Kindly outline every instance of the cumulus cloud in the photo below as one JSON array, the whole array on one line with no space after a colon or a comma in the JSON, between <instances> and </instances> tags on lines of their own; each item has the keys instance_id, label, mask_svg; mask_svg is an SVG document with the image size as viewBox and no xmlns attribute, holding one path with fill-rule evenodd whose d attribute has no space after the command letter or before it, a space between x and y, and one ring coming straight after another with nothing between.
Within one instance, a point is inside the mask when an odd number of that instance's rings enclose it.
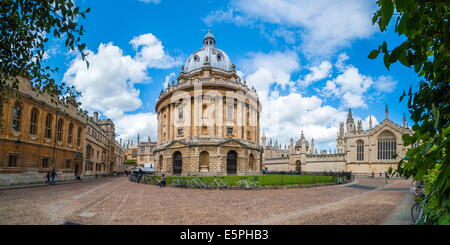
<instances>
[{"instance_id":1,"label":"cumulus cloud","mask_svg":"<svg viewBox=\"0 0 450 245\"><path fill-rule=\"evenodd\" d=\"M132 118L136 115L127 114L141 107L143 103L139 97L140 91L135 88L135 84L144 83L148 83L152 80L148 73L148 68L156 68L163 69L172 67L179 64L177 58L173 58L165 51L161 41L151 34L144 34L133 38L130 42L137 54L133 57L124 54L122 49L112 43L100 44L96 52L88 50L89 69L87 69L85 62L78 56L74 58L64 76L63 81L68 84L74 86L82 95L80 99L82 104L82 108L91 112L97 111L116 122L122 122L128 118ZM148 115L139 115L143 120L142 122L128 123L129 134L125 130L117 131L121 138L125 138L143 128L139 123L152 124L148 119L154 119Z\"/></svg>"},{"instance_id":2,"label":"cumulus cloud","mask_svg":"<svg viewBox=\"0 0 450 245\"><path fill-rule=\"evenodd\" d=\"M395 90L397 83L397 81L391 76L381 76L376 80L375 85L376 89L381 92L387 93L391 93Z\"/></svg>"},{"instance_id":3,"label":"cumulus cloud","mask_svg":"<svg viewBox=\"0 0 450 245\"><path fill-rule=\"evenodd\" d=\"M280 96L275 93L270 96L264 105L261 117L261 126L267 137L275 139L284 144L289 142L290 138L293 138L294 143L299 139L302 129L305 136L309 141L312 137L319 147L334 148L335 144L336 134L338 130L339 121L344 121L346 117L346 113L330 106L323 104L323 100L315 96L307 97L295 92L284 96Z\"/></svg>"},{"instance_id":4,"label":"cumulus cloud","mask_svg":"<svg viewBox=\"0 0 450 245\"><path fill-rule=\"evenodd\" d=\"M306 87L315 82L326 78L329 77L332 70L332 64L328 61L323 61L320 65L311 67L309 68L310 72L310 73L305 76L304 79L298 81L298 83L302 86Z\"/></svg>"},{"instance_id":5,"label":"cumulus cloud","mask_svg":"<svg viewBox=\"0 0 450 245\"><path fill-rule=\"evenodd\" d=\"M260 95L269 91L270 85L277 84L284 88L291 83L291 73L297 71L300 67L298 55L294 52L290 51L284 52L273 52L268 54L264 53L251 53L247 55L249 57L239 62L244 74L249 74L246 79L250 86L254 86L259 91L261 91Z\"/></svg>"},{"instance_id":6,"label":"cumulus cloud","mask_svg":"<svg viewBox=\"0 0 450 245\"><path fill-rule=\"evenodd\" d=\"M341 47L348 46L353 40L369 37L376 29L372 24L371 20L375 7L374 2L370 1L352 0L339 1L333 0L316 1L306 0L256 0L252 1L242 0L232 0L226 10L217 10L213 11L203 19L204 22L211 25L217 22L228 22L235 23L239 25L250 25L260 22L286 26L295 30L301 36L301 45L304 53L310 56L330 55L337 49Z\"/></svg>"},{"instance_id":7,"label":"cumulus cloud","mask_svg":"<svg viewBox=\"0 0 450 245\"><path fill-rule=\"evenodd\" d=\"M165 77L164 83L163 84L163 88L166 89L167 89L172 80L175 79L176 75L173 71L172 73L171 73Z\"/></svg>"},{"instance_id":8,"label":"cumulus cloud","mask_svg":"<svg viewBox=\"0 0 450 245\"><path fill-rule=\"evenodd\" d=\"M138 133L142 141L146 141L147 137L151 137L152 141L156 141L157 133L157 117L155 113L139 113L133 114L125 115L114 121L116 130L117 138L121 138L125 141L130 140L136 141Z\"/></svg>"}]
</instances>

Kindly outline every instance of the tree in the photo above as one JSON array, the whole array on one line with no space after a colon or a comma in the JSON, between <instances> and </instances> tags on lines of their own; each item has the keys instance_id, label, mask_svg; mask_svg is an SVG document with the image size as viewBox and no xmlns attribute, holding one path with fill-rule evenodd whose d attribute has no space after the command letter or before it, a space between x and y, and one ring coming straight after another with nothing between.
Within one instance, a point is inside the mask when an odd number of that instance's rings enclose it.
<instances>
[{"instance_id":1,"label":"tree","mask_svg":"<svg viewBox=\"0 0 450 245\"><path fill-rule=\"evenodd\" d=\"M52 78L52 73L58 72L58 68L53 68L42 64L45 52L45 45L48 41L50 36L60 39L65 39L65 45L68 49L73 50L77 49L81 54L82 59L89 65L85 58L87 54L82 51L86 48L85 44L80 42L81 37L85 32L82 25L79 25L76 20L80 17L84 19L86 15L90 10L89 8L84 11L80 11L80 7L76 7L73 0L2 0L0 6L0 109L11 94L17 93L18 85L18 77L23 77L29 79L33 85L38 86L41 93L48 93L54 97L63 96L70 97L71 101L79 94L74 87L70 87L63 83L59 84ZM54 101L58 104L58 99Z\"/></svg>"},{"instance_id":2,"label":"tree","mask_svg":"<svg viewBox=\"0 0 450 245\"><path fill-rule=\"evenodd\" d=\"M395 32L407 38L405 42L390 50L385 40L376 50L370 51L369 58L375 59L380 53L384 54L383 61L388 70L393 63L399 62L405 66L412 67L421 79L414 93L412 87L399 98L401 102L405 97L409 97L407 104L414 124L412 128L414 132L413 136L403 135L404 144L411 147L406 154L406 158L399 162L397 172L404 177L411 177L415 180L426 180L426 193L429 197L424 209L428 215L430 223L437 224L450 224L450 166L448 157L450 146L450 108L449 104L450 98L450 21L450 1L446 0L439 1L431 0L379 0L377 3L379 7L373 18L373 24L378 23L380 30L385 31L395 13L396 18L395 25Z\"/></svg>"}]
</instances>

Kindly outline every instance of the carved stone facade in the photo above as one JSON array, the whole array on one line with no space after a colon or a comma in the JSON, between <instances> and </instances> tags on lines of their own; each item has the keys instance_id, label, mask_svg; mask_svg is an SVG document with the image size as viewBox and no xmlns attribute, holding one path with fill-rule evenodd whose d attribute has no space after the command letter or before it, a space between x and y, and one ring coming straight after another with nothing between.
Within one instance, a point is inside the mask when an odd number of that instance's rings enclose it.
<instances>
[{"instance_id":1,"label":"carved stone facade","mask_svg":"<svg viewBox=\"0 0 450 245\"><path fill-rule=\"evenodd\" d=\"M77 177L86 178L101 174L109 174L116 168L120 169L120 163L114 161L120 152L115 152L114 125L109 119L103 121L95 118L91 118L74 103L65 100L65 105L52 102L59 100L46 94L41 94L27 79L20 78L16 95L12 94L5 105L0 108L3 113L3 126L0 130L0 185L6 185L36 183L44 183L46 179L46 174L54 168L57 173L57 180L71 180Z\"/></svg>"},{"instance_id":2,"label":"carved stone facade","mask_svg":"<svg viewBox=\"0 0 450 245\"><path fill-rule=\"evenodd\" d=\"M405 156L407 149L403 144L402 135L414 133L407 127L405 115L403 121L402 127L388 119L388 110L386 106L386 112L385 119L373 128L371 121L368 130L363 130L362 125L362 121L358 121L356 126L350 109L344 129L344 123L340 123L340 126L336 141L337 142L336 149L334 153L323 151L318 154L312 139L310 144L305 138L302 131L301 137L294 146L291 141L288 157L277 157L264 159L264 167L271 171L311 171L316 172L331 171L335 172L348 171L358 174L384 174L390 167L397 169L397 163Z\"/></svg>"},{"instance_id":3,"label":"carved stone facade","mask_svg":"<svg viewBox=\"0 0 450 245\"><path fill-rule=\"evenodd\" d=\"M255 90L248 88L245 82L240 79L227 55L215 46L215 37L209 32L203 40L204 47L191 55L183 67L176 84L172 82L166 90L161 92L155 108L158 118L158 144L154 150L155 156L157 158L156 169L167 174L196 175L194 174L213 175L240 174L259 173L261 168L262 150L259 144L259 119L261 106Z\"/></svg>"},{"instance_id":4,"label":"carved stone facade","mask_svg":"<svg viewBox=\"0 0 450 245\"><path fill-rule=\"evenodd\" d=\"M0 132L0 185L6 185L26 183L45 183L47 172L56 169L58 175L57 180L75 179L75 175L82 175L83 165L86 123L86 115L71 103L67 103L67 107L55 104L50 100L55 99L46 94L40 94L29 81L20 78L17 96L12 94L2 109L3 115L3 126Z\"/></svg>"}]
</instances>

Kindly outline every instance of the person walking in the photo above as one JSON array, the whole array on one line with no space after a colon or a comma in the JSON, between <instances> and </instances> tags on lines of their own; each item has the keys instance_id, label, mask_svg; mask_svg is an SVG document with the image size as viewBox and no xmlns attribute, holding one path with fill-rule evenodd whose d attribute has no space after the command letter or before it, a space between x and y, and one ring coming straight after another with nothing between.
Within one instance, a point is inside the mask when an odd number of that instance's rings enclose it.
<instances>
[{"instance_id":1,"label":"person walking","mask_svg":"<svg viewBox=\"0 0 450 245\"><path fill-rule=\"evenodd\" d=\"M143 176L143 172L142 168L139 168L137 175L138 173L138 179L137 183L140 183L141 179Z\"/></svg>"},{"instance_id":2,"label":"person walking","mask_svg":"<svg viewBox=\"0 0 450 245\"><path fill-rule=\"evenodd\" d=\"M46 179L47 179L45 183L46 184L51 184L50 178L51 174L51 173L49 170L46 175Z\"/></svg>"},{"instance_id":3,"label":"person walking","mask_svg":"<svg viewBox=\"0 0 450 245\"><path fill-rule=\"evenodd\" d=\"M51 173L51 185L55 185L56 183L56 178L57 174L54 168Z\"/></svg>"}]
</instances>

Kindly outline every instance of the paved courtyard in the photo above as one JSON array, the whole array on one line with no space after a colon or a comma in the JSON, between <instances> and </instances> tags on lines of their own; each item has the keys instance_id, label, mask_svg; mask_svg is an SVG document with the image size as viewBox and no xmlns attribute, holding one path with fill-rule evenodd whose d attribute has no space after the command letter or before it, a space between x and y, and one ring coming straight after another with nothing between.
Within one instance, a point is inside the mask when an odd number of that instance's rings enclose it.
<instances>
[{"instance_id":1,"label":"paved courtyard","mask_svg":"<svg viewBox=\"0 0 450 245\"><path fill-rule=\"evenodd\" d=\"M401 202L411 185L411 181L396 179L390 179L386 185L385 179L359 178L353 185L289 189L271 189L254 191L248 190L204 190L171 188L171 187L160 188L156 186L130 183L125 176L78 183L18 189L0 190L0 224L114 224L137 225L180 224L184 225L195 224L357 224L381 224L394 208Z\"/></svg>"}]
</instances>

